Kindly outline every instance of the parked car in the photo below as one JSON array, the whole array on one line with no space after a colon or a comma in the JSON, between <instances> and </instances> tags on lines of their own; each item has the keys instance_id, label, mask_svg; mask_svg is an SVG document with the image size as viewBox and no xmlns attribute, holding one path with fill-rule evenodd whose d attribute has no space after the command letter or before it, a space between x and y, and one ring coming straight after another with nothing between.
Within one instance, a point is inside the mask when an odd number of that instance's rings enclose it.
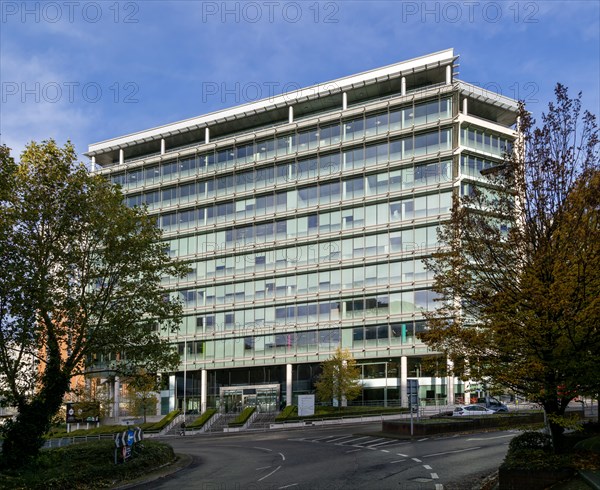
<instances>
[{"instance_id":1,"label":"parked car","mask_svg":"<svg viewBox=\"0 0 600 490\"><path fill-rule=\"evenodd\" d=\"M455 408L453 412L453 416L468 416L491 415L497 412L480 405L474 404L472 405L460 406Z\"/></svg>"},{"instance_id":2,"label":"parked car","mask_svg":"<svg viewBox=\"0 0 600 490\"><path fill-rule=\"evenodd\" d=\"M495 398L487 396L489 397L479 399L477 404L481 405L488 409L493 411L496 413L508 413L508 407Z\"/></svg>"}]
</instances>

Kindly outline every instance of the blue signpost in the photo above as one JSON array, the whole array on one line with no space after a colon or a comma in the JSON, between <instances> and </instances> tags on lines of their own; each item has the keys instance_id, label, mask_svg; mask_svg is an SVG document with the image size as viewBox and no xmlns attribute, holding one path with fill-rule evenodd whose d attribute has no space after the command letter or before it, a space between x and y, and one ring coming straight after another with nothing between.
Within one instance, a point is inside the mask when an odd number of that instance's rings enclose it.
<instances>
[{"instance_id":1,"label":"blue signpost","mask_svg":"<svg viewBox=\"0 0 600 490\"><path fill-rule=\"evenodd\" d=\"M120 458L123 463L124 462L131 458L134 445L143 439L143 434L141 428L137 427L134 429L129 429L115 435L115 451L114 456L116 465L118 463ZM119 452L121 453L121 457L119 458Z\"/></svg>"}]
</instances>

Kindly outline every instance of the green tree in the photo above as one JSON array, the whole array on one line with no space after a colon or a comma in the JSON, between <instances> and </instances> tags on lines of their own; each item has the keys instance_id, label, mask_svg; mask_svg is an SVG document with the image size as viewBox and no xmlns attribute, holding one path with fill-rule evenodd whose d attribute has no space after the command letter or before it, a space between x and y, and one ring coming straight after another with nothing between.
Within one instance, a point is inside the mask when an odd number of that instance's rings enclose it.
<instances>
[{"instance_id":1,"label":"green tree","mask_svg":"<svg viewBox=\"0 0 600 490\"><path fill-rule=\"evenodd\" d=\"M126 384L129 396L129 403L131 412L136 415L142 415L145 424L147 420L147 415L156 415L156 405L158 401L157 392L159 389L159 379L158 375L154 373L149 373L145 368L140 368L135 374L123 379Z\"/></svg>"},{"instance_id":2,"label":"green tree","mask_svg":"<svg viewBox=\"0 0 600 490\"><path fill-rule=\"evenodd\" d=\"M555 91L556 102L550 104L539 129L522 104L519 111L520 133L514 151L504 162L487 173L487 180L470 196L455 200L451 220L440 231L440 241L443 246L427 264L435 276L434 289L440 294L441 304L435 312L428 315L428 330L420 337L434 349L443 352L453 360L462 360L463 372L455 373L479 380L492 387L508 389L540 403L544 408L556 448L560 446L564 413L569 401L579 395L598 393L600 356L600 226L598 221L600 190L597 125L595 115L581 111L581 96L570 98L566 88L558 84Z\"/></svg>"},{"instance_id":3,"label":"green tree","mask_svg":"<svg viewBox=\"0 0 600 490\"><path fill-rule=\"evenodd\" d=\"M168 257L154 218L148 217L144 209L126 207L120 190L98 175L91 176L83 165L77 164L74 149L70 143L61 148L51 139L40 144L33 142L27 146L17 165L6 147L0 148L0 269L0 397L4 403L18 407L17 419L3 427L4 438L2 460L6 466L15 467L23 464L38 452L53 415L60 409L71 377L84 371L94 359L118 358L111 367L112 371L127 373L142 366L151 371L175 366L180 359L159 331L174 332L180 323L181 305L167 296L160 285L162 274L181 276L186 269Z\"/></svg>"},{"instance_id":4,"label":"green tree","mask_svg":"<svg viewBox=\"0 0 600 490\"><path fill-rule=\"evenodd\" d=\"M335 353L332 357L321 364L322 371L316 384L316 388L317 398L322 401L330 401L335 399L341 409L343 399L352 400L358 397L362 391L362 386L360 382L361 373L360 369L357 365L356 361L347 349L343 351L338 347Z\"/></svg>"}]
</instances>

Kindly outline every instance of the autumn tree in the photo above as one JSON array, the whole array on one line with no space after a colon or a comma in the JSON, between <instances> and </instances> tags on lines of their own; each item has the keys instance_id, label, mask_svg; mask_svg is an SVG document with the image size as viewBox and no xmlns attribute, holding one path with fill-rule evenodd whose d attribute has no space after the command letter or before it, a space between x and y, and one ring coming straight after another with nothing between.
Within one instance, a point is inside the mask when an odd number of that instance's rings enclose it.
<instances>
[{"instance_id":1,"label":"autumn tree","mask_svg":"<svg viewBox=\"0 0 600 490\"><path fill-rule=\"evenodd\" d=\"M488 386L508 389L543 405L556 448L560 445L565 409L574 397L598 392L600 387L598 367L600 363L600 243L600 178L596 116L581 110L581 96L570 98L567 89L559 84L555 89L556 102L550 103L539 127L521 104L519 111L519 135L514 151L477 181L472 195L455 200L450 222L441 228L440 240L444 245L427 264L435 276L434 289L442 296L439 308L428 316L428 331L420 337L432 348L462 362L466 372L454 373L485 382Z\"/></svg>"},{"instance_id":2,"label":"autumn tree","mask_svg":"<svg viewBox=\"0 0 600 490\"><path fill-rule=\"evenodd\" d=\"M338 347L335 353L332 357L321 364L322 371L316 383L316 388L317 398L322 401L327 401L336 400L339 408L341 408L343 400L352 400L358 397L362 391L362 386L360 382L361 373L356 361L347 349L343 351Z\"/></svg>"},{"instance_id":3,"label":"autumn tree","mask_svg":"<svg viewBox=\"0 0 600 490\"><path fill-rule=\"evenodd\" d=\"M184 267L170 259L160 241L161 234L153 218L147 216L144 209L126 207L121 191L99 175L90 175L83 165L77 164L74 149L70 143L61 148L53 140L28 144L17 164L6 147L0 147L0 339L0 397L4 404L18 407L18 417L3 427L2 463L15 468L37 454L53 416L60 408L71 377L91 367L92 359L119 359L108 367L115 373L127 373L142 366L150 371L176 366L179 358L159 331L175 331L180 323L181 305L167 297L160 285L162 275L182 276Z\"/></svg>"},{"instance_id":4,"label":"autumn tree","mask_svg":"<svg viewBox=\"0 0 600 490\"><path fill-rule=\"evenodd\" d=\"M148 372L145 368L140 368L134 373L123 380L126 383L129 396L129 406L132 413L136 415L142 415L145 424L147 420L147 415L156 415L156 406L158 402L157 393L159 389L159 379L157 374Z\"/></svg>"}]
</instances>

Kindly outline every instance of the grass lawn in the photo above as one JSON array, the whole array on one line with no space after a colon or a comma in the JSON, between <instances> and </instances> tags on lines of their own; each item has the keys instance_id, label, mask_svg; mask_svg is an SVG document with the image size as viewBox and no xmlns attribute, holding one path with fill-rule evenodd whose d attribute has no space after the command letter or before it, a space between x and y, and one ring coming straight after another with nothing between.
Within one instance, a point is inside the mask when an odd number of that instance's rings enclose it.
<instances>
[{"instance_id":1,"label":"grass lawn","mask_svg":"<svg viewBox=\"0 0 600 490\"><path fill-rule=\"evenodd\" d=\"M168 445L154 441L144 440L134 452L133 458L123 464L114 465L114 441L97 441L71 445L61 448L42 450L37 459L18 471L7 470L0 472L0 489L88 489L109 488L121 483L146 475L158 467L176 461L173 449Z\"/></svg>"}]
</instances>

